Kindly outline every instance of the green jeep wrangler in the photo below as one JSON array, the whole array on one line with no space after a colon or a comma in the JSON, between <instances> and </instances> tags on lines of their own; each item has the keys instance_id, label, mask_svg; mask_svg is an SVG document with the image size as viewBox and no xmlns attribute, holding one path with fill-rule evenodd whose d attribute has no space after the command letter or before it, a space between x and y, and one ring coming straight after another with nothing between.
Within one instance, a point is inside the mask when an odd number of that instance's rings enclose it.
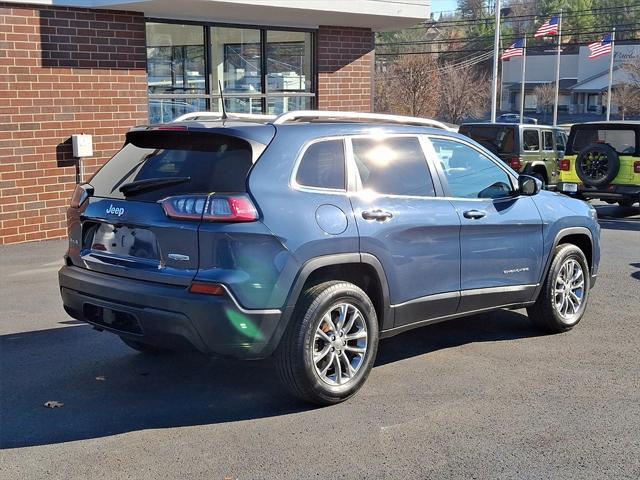
<instances>
[{"instance_id":1,"label":"green jeep wrangler","mask_svg":"<svg viewBox=\"0 0 640 480\"><path fill-rule=\"evenodd\" d=\"M572 126L567 144L567 148L564 158L560 163L560 181L558 185L558 191L585 199L598 198L610 203L618 202L622 206L629 207L640 200L640 122L625 121L617 122L599 122L576 124Z\"/></svg>"}]
</instances>

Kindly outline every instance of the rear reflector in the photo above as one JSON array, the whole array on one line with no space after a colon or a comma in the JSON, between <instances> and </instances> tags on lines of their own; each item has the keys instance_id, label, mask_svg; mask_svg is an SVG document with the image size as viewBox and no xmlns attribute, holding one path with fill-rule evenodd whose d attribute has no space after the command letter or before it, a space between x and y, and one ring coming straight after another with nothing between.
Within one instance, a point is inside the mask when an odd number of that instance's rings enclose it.
<instances>
[{"instance_id":1,"label":"rear reflector","mask_svg":"<svg viewBox=\"0 0 640 480\"><path fill-rule=\"evenodd\" d=\"M560 163L560 170L565 171L570 171L570 160L566 159L562 159Z\"/></svg>"},{"instance_id":2,"label":"rear reflector","mask_svg":"<svg viewBox=\"0 0 640 480\"><path fill-rule=\"evenodd\" d=\"M517 171L519 171L521 167L521 165L520 158L516 156L517 157L512 157L510 160L510 164L511 168Z\"/></svg>"},{"instance_id":3,"label":"rear reflector","mask_svg":"<svg viewBox=\"0 0 640 480\"><path fill-rule=\"evenodd\" d=\"M211 295L216 296L220 296L225 294L225 290L222 286L218 284L206 283L197 283L193 282L188 290L192 293Z\"/></svg>"},{"instance_id":4,"label":"rear reflector","mask_svg":"<svg viewBox=\"0 0 640 480\"><path fill-rule=\"evenodd\" d=\"M165 212L168 217L177 219L213 222L250 222L258 219L257 211L250 199L247 195L240 194L236 195L220 195L213 194L209 195L184 195L166 198L160 202Z\"/></svg>"},{"instance_id":5,"label":"rear reflector","mask_svg":"<svg viewBox=\"0 0 640 480\"><path fill-rule=\"evenodd\" d=\"M635 161L634 164L634 173L640 173L640 161Z\"/></svg>"}]
</instances>

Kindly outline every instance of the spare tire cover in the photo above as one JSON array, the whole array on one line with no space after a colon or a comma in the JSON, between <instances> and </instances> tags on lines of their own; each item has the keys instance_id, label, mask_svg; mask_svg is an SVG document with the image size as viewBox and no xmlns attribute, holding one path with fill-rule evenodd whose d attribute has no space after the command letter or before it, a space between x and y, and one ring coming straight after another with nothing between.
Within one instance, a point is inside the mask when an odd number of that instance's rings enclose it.
<instances>
[{"instance_id":1,"label":"spare tire cover","mask_svg":"<svg viewBox=\"0 0 640 480\"><path fill-rule=\"evenodd\" d=\"M587 186L600 187L607 185L617 176L620 168L620 161L617 152L610 146L606 144L591 144L582 150L578 155L576 159L576 172L581 181Z\"/></svg>"}]
</instances>

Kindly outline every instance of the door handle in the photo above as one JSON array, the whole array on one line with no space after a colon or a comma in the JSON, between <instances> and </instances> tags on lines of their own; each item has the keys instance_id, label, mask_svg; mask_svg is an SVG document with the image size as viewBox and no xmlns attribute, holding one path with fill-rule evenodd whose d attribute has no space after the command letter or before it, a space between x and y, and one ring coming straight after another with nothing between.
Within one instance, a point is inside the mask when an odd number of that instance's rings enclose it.
<instances>
[{"instance_id":1,"label":"door handle","mask_svg":"<svg viewBox=\"0 0 640 480\"><path fill-rule=\"evenodd\" d=\"M482 218L486 216L486 212L477 210L468 210L470 211L465 211L463 214L464 217L470 219L478 219Z\"/></svg>"},{"instance_id":2,"label":"door handle","mask_svg":"<svg viewBox=\"0 0 640 480\"><path fill-rule=\"evenodd\" d=\"M392 213L376 209L377 210L365 211L362 212L362 217L366 220L385 221L393 217Z\"/></svg>"}]
</instances>

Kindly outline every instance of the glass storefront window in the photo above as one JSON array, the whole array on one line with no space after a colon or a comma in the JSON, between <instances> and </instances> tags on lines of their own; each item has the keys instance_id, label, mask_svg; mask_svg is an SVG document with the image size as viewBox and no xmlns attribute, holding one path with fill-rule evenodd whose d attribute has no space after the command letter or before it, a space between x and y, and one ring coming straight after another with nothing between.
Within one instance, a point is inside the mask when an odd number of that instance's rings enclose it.
<instances>
[{"instance_id":1,"label":"glass storefront window","mask_svg":"<svg viewBox=\"0 0 640 480\"><path fill-rule=\"evenodd\" d=\"M226 111L230 113L260 113L279 114L287 111L313 108L315 101L313 55L313 32L270 30L263 28L243 28L155 22L146 24L149 107L149 120L152 124L169 122L182 114L199 111L221 111L221 103L219 81L222 85ZM206 38L210 38L210 44L206 44Z\"/></svg>"},{"instance_id":2,"label":"glass storefront window","mask_svg":"<svg viewBox=\"0 0 640 480\"><path fill-rule=\"evenodd\" d=\"M211 35L212 76L213 80L212 91L219 92L219 81L222 82L224 93L262 93L262 67L260 31L256 29L248 29L217 27L212 27Z\"/></svg>"},{"instance_id":3,"label":"glass storefront window","mask_svg":"<svg viewBox=\"0 0 640 480\"><path fill-rule=\"evenodd\" d=\"M149 93L176 93L180 94L197 93L206 93L205 53L204 42L204 29L200 26L182 25L158 23L147 23L147 61Z\"/></svg>"},{"instance_id":4,"label":"glass storefront window","mask_svg":"<svg viewBox=\"0 0 640 480\"><path fill-rule=\"evenodd\" d=\"M311 34L307 32L273 31L267 31L267 46L266 50L267 56L267 86L269 92L311 92L311 77Z\"/></svg>"}]
</instances>

